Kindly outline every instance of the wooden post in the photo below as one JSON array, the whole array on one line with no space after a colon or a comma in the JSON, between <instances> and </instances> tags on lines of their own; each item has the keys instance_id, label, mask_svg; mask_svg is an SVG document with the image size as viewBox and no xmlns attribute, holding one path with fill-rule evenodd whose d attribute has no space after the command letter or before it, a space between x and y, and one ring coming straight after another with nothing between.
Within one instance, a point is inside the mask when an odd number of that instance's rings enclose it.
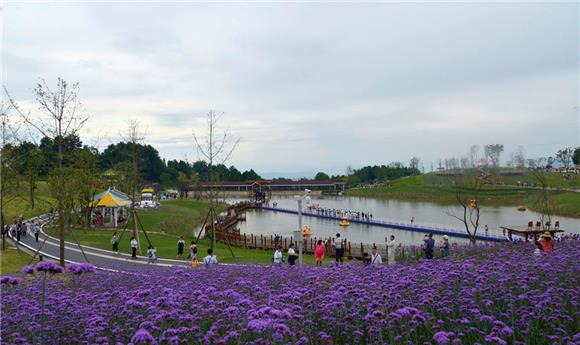
<instances>
[{"instance_id":1,"label":"wooden post","mask_svg":"<svg viewBox=\"0 0 580 345\"><path fill-rule=\"evenodd\" d=\"M244 248L247 248L247 243L246 234L244 234Z\"/></svg>"},{"instance_id":2,"label":"wooden post","mask_svg":"<svg viewBox=\"0 0 580 345\"><path fill-rule=\"evenodd\" d=\"M360 254L362 258L364 251L364 246L362 242L361 243L361 249Z\"/></svg>"},{"instance_id":3,"label":"wooden post","mask_svg":"<svg viewBox=\"0 0 580 345\"><path fill-rule=\"evenodd\" d=\"M265 248L264 247L263 235L260 235L261 241L260 240L261 246L261 248Z\"/></svg>"}]
</instances>

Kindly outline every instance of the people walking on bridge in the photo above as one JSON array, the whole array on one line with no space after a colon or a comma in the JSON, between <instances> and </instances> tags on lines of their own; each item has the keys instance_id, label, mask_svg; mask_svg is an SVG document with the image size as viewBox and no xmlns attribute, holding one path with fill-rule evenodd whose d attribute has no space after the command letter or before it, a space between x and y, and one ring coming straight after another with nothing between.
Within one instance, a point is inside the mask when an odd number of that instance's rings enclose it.
<instances>
[{"instance_id":1,"label":"people walking on bridge","mask_svg":"<svg viewBox=\"0 0 580 345\"><path fill-rule=\"evenodd\" d=\"M189 252L189 256L192 260L197 259L197 255L198 249L195 241L192 240L190 243Z\"/></svg>"},{"instance_id":2,"label":"people walking on bridge","mask_svg":"<svg viewBox=\"0 0 580 345\"><path fill-rule=\"evenodd\" d=\"M288 249L288 262L290 266L291 266L295 265L296 261L296 260L298 257L294 249L294 244L292 243L290 243Z\"/></svg>"},{"instance_id":3,"label":"people walking on bridge","mask_svg":"<svg viewBox=\"0 0 580 345\"><path fill-rule=\"evenodd\" d=\"M114 232L111 239L112 250L115 254L119 254L119 237L117 236L117 232Z\"/></svg>"},{"instance_id":4,"label":"people walking on bridge","mask_svg":"<svg viewBox=\"0 0 580 345\"><path fill-rule=\"evenodd\" d=\"M315 265L318 266L322 266L322 264L324 257L325 250L325 246L322 240L318 240L315 249Z\"/></svg>"},{"instance_id":5,"label":"people walking on bridge","mask_svg":"<svg viewBox=\"0 0 580 345\"><path fill-rule=\"evenodd\" d=\"M391 235L389 240L387 243L387 263L390 265L395 264L396 245L395 236Z\"/></svg>"},{"instance_id":6,"label":"people walking on bridge","mask_svg":"<svg viewBox=\"0 0 580 345\"><path fill-rule=\"evenodd\" d=\"M182 235L180 237L177 243L177 257L180 258L183 256L183 255L184 250L185 242Z\"/></svg>"},{"instance_id":7,"label":"people walking on bridge","mask_svg":"<svg viewBox=\"0 0 580 345\"><path fill-rule=\"evenodd\" d=\"M484 227L485 235L486 236L488 236L489 230L487 223Z\"/></svg>"},{"instance_id":8,"label":"people walking on bridge","mask_svg":"<svg viewBox=\"0 0 580 345\"><path fill-rule=\"evenodd\" d=\"M208 254L203 260L203 264L207 267L212 266L218 264L217 256L213 255L213 251L212 248L208 248L207 252Z\"/></svg>"},{"instance_id":9,"label":"people walking on bridge","mask_svg":"<svg viewBox=\"0 0 580 345\"><path fill-rule=\"evenodd\" d=\"M373 246L371 250L371 265L381 265L382 263L382 259L381 255L377 252L377 250L376 246Z\"/></svg>"},{"instance_id":10,"label":"people walking on bridge","mask_svg":"<svg viewBox=\"0 0 580 345\"><path fill-rule=\"evenodd\" d=\"M137 259L137 251L138 243L135 237L131 237L130 243L132 256L132 259Z\"/></svg>"},{"instance_id":11,"label":"people walking on bridge","mask_svg":"<svg viewBox=\"0 0 580 345\"><path fill-rule=\"evenodd\" d=\"M435 243L434 239L433 238L433 234L429 233L424 240L424 247L425 255L427 259L433 259L433 254Z\"/></svg>"},{"instance_id":12,"label":"people walking on bridge","mask_svg":"<svg viewBox=\"0 0 580 345\"><path fill-rule=\"evenodd\" d=\"M411 217L410 222L412 226L414 222L414 217Z\"/></svg>"},{"instance_id":13,"label":"people walking on bridge","mask_svg":"<svg viewBox=\"0 0 580 345\"><path fill-rule=\"evenodd\" d=\"M337 265L338 264L343 262L344 250L343 245L343 241L340 237L340 233L337 233L335 238L334 239L335 257Z\"/></svg>"},{"instance_id":14,"label":"people walking on bridge","mask_svg":"<svg viewBox=\"0 0 580 345\"><path fill-rule=\"evenodd\" d=\"M148 260L148 264L154 264L156 261L156 252L155 248L151 245L149 245L147 252Z\"/></svg>"}]
</instances>

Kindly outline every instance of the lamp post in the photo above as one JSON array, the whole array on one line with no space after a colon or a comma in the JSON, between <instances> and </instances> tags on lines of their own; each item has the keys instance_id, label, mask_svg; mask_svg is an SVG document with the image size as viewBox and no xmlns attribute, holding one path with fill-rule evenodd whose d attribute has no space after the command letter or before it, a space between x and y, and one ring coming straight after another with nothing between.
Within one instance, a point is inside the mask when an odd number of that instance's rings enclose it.
<instances>
[{"instance_id":1,"label":"lamp post","mask_svg":"<svg viewBox=\"0 0 580 345\"><path fill-rule=\"evenodd\" d=\"M298 230L294 232L294 238L297 243L298 241L299 259L300 266L303 262L303 244L304 242L302 232L302 202L304 198L309 204L310 199L309 194L311 190L305 189L303 196L294 196L297 200L298 208Z\"/></svg>"}]
</instances>

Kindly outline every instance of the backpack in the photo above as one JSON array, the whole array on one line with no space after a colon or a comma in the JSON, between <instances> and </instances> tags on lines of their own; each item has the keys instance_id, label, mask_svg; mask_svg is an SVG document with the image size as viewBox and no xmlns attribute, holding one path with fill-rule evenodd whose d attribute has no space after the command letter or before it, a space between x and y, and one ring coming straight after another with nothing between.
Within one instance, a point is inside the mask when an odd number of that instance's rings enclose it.
<instances>
[{"instance_id":1,"label":"backpack","mask_svg":"<svg viewBox=\"0 0 580 345\"><path fill-rule=\"evenodd\" d=\"M193 253L196 254L197 254L198 250L196 245L193 249Z\"/></svg>"}]
</instances>

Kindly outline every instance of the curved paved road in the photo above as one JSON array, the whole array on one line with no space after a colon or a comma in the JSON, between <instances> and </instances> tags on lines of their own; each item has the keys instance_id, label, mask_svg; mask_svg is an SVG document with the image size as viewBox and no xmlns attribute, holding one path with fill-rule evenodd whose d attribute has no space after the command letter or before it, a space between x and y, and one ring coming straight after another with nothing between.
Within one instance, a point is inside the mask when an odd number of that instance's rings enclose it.
<instances>
[{"instance_id":1,"label":"curved paved road","mask_svg":"<svg viewBox=\"0 0 580 345\"><path fill-rule=\"evenodd\" d=\"M147 257L139 256L136 260L132 259L130 255L122 253L117 255L111 251L84 246L81 246L89 262L100 269L111 270L132 271L144 268L144 266L171 267L189 267L190 263L188 260L180 260L158 259L156 264L152 265L147 263ZM39 253L45 257L57 260L59 259L59 244L58 239L52 237L41 231L38 242L36 242L34 236L29 232L25 237L21 237L20 243L13 239L15 243L28 249L35 252L41 248ZM65 242L65 261L82 263L87 261L76 243ZM41 224L45 224L49 219L46 214L37 218L28 219L35 222L39 221Z\"/></svg>"}]
</instances>

